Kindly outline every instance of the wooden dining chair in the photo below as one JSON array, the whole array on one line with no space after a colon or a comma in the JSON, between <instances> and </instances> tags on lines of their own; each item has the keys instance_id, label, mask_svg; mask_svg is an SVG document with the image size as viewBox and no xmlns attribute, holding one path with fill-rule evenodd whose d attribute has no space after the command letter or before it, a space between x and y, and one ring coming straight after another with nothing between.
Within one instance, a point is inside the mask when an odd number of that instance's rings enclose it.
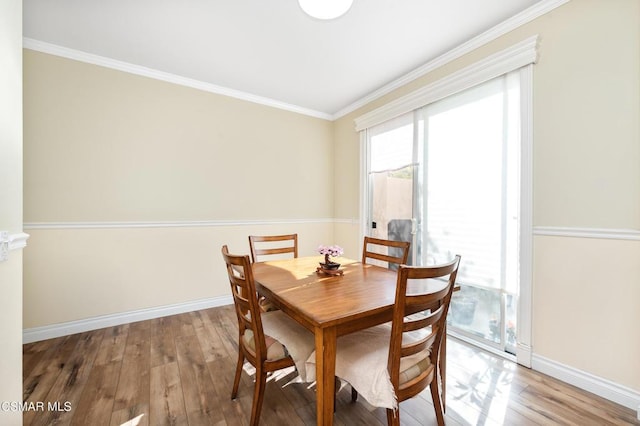
<instances>
[{"instance_id":1,"label":"wooden dining chair","mask_svg":"<svg viewBox=\"0 0 640 426\"><path fill-rule=\"evenodd\" d=\"M287 234L285 235L255 236L253 235L248 236L252 263L264 260L264 257L274 257L277 255L284 255L291 254L294 259L298 257L298 234ZM271 303L267 298L261 297L259 301L262 310L266 312L279 309ZM257 259L260 255L261 259Z\"/></svg>"},{"instance_id":2,"label":"wooden dining chair","mask_svg":"<svg viewBox=\"0 0 640 426\"><path fill-rule=\"evenodd\" d=\"M226 245L222 247L222 255L225 261L239 327L238 358L231 398L236 399L245 360L249 361L255 368L255 381L250 426L258 425L265 392L267 375L268 373L295 365L302 380L305 380L305 362L315 348L314 335L281 311L263 312L259 305L250 259L248 255L231 255Z\"/></svg>"},{"instance_id":3,"label":"wooden dining chair","mask_svg":"<svg viewBox=\"0 0 640 426\"><path fill-rule=\"evenodd\" d=\"M406 264L409 256L410 242L400 241L388 240L365 236L364 241L362 255L362 263L364 264L373 259L382 262L387 262L387 268L393 270L397 270L400 265ZM351 389L352 397L352 401L356 401L358 393L352 385ZM387 254L381 253L383 247L387 250ZM394 251L399 254L396 257ZM374 251L377 247L378 251Z\"/></svg>"},{"instance_id":4,"label":"wooden dining chair","mask_svg":"<svg viewBox=\"0 0 640 426\"><path fill-rule=\"evenodd\" d=\"M356 399L359 392L373 405L387 408L387 425L400 425L398 402L414 397L429 385L438 424L444 425L444 408L439 381L440 351L443 341L446 337L446 319L461 257L457 256L449 263L427 267L414 267L402 265L398 269L394 310L391 326L385 324L338 338L336 358L336 375L348 381L356 392L352 394ZM380 394L380 380L371 380L371 377L389 381L393 395Z\"/></svg>"},{"instance_id":5,"label":"wooden dining chair","mask_svg":"<svg viewBox=\"0 0 640 426\"><path fill-rule=\"evenodd\" d=\"M298 234L288 234L286 235L256 236L249 236L249 242L251 254L251 259L253 263L258 262L258 256L268 256L292 253L294 258L298 257ZM281 245L277 243L284 243ZM287 242L289 244L283 244Z\"/></svg>"},{"instance_id":6,"label":"wooden dining chair","mask_svg":"<svg viewBox=\"0 0 640 426\"><path fill-rule=\"evenodd\" d=\"M362 263L367 263L368 258L388 263L388 268L396 271L399 266L407 263L409 254L410 242L387 240L365 236L362 255ZM375 247L382 247L386 248L386 254L374 250Z\"/></svg>"}]
</instances>

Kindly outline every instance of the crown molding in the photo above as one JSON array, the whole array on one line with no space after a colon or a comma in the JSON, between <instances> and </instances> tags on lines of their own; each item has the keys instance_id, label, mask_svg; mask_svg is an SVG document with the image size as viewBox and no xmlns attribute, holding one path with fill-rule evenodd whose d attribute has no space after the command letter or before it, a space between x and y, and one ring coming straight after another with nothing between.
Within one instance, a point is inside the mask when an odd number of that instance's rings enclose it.
<instances>
[{"instance_id":1,"label":"crown molding","mask_svg":"<svg viewBox=\"0 0 640 426\"><path fill-rule=\"evenodd\" d=\"M455 48L432 60L373 92L332 115L332 119L336 120L421 77L436 69L441 67L457 59L519 27L567 3L572 0L543 0L536 4Z\"/></svg>"},{"instance_id":2,"label":"crown molding","mask_svg":"<svg viewBox=\"0 0 640 426\"><path fill-rule=\"evenodd\" d=\"M517 69L536 62L537 58L538 35L533 35L512 46L497 52L479 61L461 69L443 78L398 98L355 119L355 125L356 131L360 131L422 107L456 93Z\"/></svg>"},{"instance_id":3,"label":"crown molding","mask_svg":"<svg viewBox=\"0 0 640 426\"><path fill-rule=\"evenodd\" d=\"M100 66L175 84L254 103L326 120L332 120L332 115L322 112L309 109L264 97L236 90L157 70L130 63L109 58L73 49L34 39L23 37L23 48Z\"/></svg>"},{"instance_id":4,"label":"crown molding","mask_svg":"<svg viewBox=\"0 0 640 426\"><path fill-rule=\"evenodd\" d=\"M401 77L383 86L365 97L332 114L313 110L272 99L157 70L85 52L26 37L23 38L23 47L32 50L134 74L221 95L325 120L334 121L403 86L523 25L563 5L572 0L543 0L538 3L457 47L417 68Z\"/></svg>"}]
</instances>

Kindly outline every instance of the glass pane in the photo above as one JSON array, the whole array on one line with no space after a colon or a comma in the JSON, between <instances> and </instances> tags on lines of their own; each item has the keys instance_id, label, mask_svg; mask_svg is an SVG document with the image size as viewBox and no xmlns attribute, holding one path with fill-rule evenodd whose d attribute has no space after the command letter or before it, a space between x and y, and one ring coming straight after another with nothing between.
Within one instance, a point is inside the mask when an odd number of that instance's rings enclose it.
<instances>
[{"instance_id":1,"label":"glass pane","mask_svg":"<svg viewBox=\"0 0 640 426\"><path fill-rule=\"evenodd\" d=\"M375 226L371 231L371 236L378 238L400 241L407 241L412 242L412 216L413 194L413 167L410 166L390 172L371 173L372 193L372 209L371 216ZM412 255L410 251L408 264L412 264ZM397 256L397 253L390 253Z\"/></svg>"},{"instance_id":2,"label":"glass pane","mask_svg":"<svg viewBox=\"0 0 640 426\"><path fill-rule=\"evenodd\" d=\"M414 160L414 114L410 113L398 117L369 130L369 178L370 212L369 235L377 238L413 242L412 224L414 201L414 173L415 169ZM408 263L412 264L414 254L410 252ZM380 266L389 267L386 263L380 262ZM379 249L386 251L386 246ZM400 253L384 253L394 255Z\"/></svg>"},{"instance_id":3,"label":"glass pane","mask_svg":"<svg viewBox=\"0 0 640 426\"><path fill-rule=\"evenodd\" d=\"M452 298L447 323L453 326L473 335L499 344L501 340L501 293L498 291L478 288L472 286L462 285L460 291L455 292Z\"/></svg>"}]
</instances>

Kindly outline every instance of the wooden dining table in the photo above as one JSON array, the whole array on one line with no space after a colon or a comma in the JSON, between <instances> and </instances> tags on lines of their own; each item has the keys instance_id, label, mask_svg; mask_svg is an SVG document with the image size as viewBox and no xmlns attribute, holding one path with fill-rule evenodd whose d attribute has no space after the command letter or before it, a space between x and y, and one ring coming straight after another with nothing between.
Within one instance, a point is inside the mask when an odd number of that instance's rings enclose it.
<instances>
[{"instance_id":1,"label":"wooden dining table","mask_svg":"<svg viewBox=\"0 0 640 426\"><path fill-rule=\"evenodd\" d=\"M338 337L346 334L391 321L395 299L397 273L386 268L339 257L335 261L341 264L342 275L328 276L319 273L315 270L324 257L316 256L273 261L254 263L252 269L258 292L280 309L309 330L314 333L316 353L316 382L317 390L316 401L317 425L333 425L334 407L336 347ZM440 360L444 361L446 348L443 341ZM445 377L445 363L441 362L441 378ZM436 282L435 286L444 285Z\"/></svg>"}]
</instances>

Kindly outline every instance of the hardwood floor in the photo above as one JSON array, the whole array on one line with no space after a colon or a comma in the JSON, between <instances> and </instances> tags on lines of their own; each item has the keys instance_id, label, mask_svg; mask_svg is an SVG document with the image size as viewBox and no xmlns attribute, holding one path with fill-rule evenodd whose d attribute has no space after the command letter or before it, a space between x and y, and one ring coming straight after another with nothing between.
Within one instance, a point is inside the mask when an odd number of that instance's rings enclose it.
<instances>
[{"instance_id":1,"label":"hardwood floor","mask_svg":"<svg viewBox=\"0 0 640 426\"><path fill-rule=\"evenodd\" d=\"M237 325L232 306L226 306L108 328L24 345L23 352L24 401L33 404L34 409L24 412L24 425L248 425L253 385L250 367L246 364L237 400L230 399L237 352ZM563 383L449 338L446 424L455 425L611 425L640 424L635 418L635 412ZM315 425L315 392L308 384L289 383L296 375L292 369L273 375L268 382L260 425ZM334 424L339 425L386 425L385 410L369 406L362 398L351 404L349 386L339 391ZM402 425L435 425L435 416L428 389L417 397L400 404Z\"/></svg>"}]
</instances>

